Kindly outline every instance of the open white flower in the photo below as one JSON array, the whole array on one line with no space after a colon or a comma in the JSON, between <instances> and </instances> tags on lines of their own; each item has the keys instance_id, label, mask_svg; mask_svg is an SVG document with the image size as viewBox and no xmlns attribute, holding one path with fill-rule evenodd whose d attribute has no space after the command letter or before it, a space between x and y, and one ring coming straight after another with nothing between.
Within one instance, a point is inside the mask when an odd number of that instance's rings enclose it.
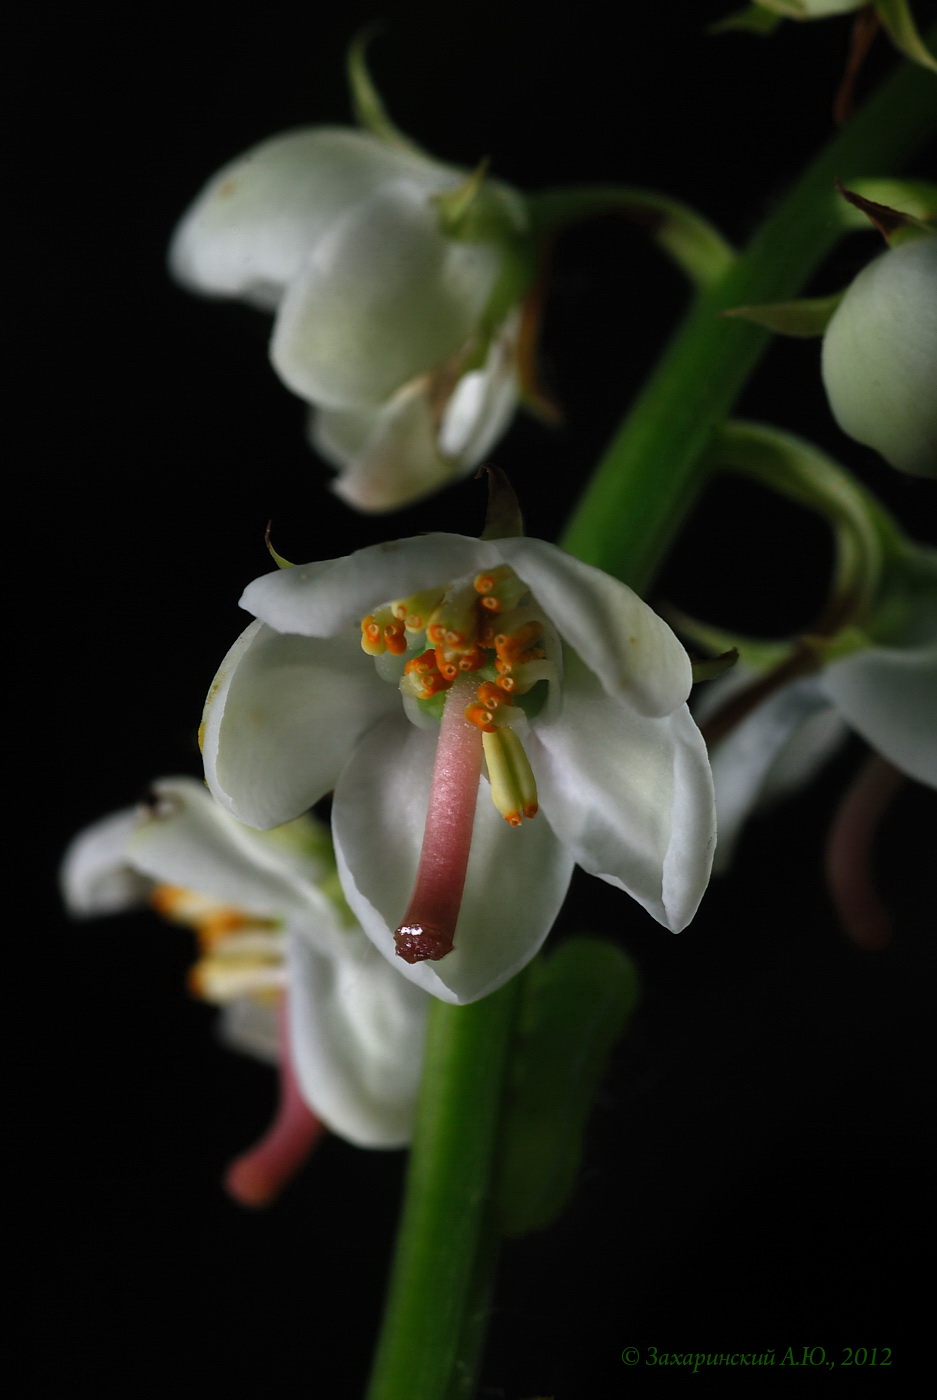
<instances>
[{"instance_id":1,"label":"open white flower","mask_svg":"<svg viewBox=\"0 0 937 1400\"><path fill-rule=\"evenodd\" d=\"M438 534L370 547L348 557L285 570L256 580L241 601L257 617L224 660L207 701L202 739L207 778L214 795L241 819L262 828L293 817L334 788L333 833L345 897L374 945L407 977L446 1001L470 1002L501 986L538 951L565 896L574 863L631 894L659 921L677 932L692 918L708 880L714 840L713 794L705 747L685 704L691 683L690 662L670 629L625 585L541 541Z\"/></svg>"},{"instance_id":2,"label":"open white flower","mask_svg":"<svg viewBox=\"0 0 937 1400\"><path fill-rule=\"evenodd\" d=\"M519 398L516 364L520 319L517 303L530 276L523 199L500 182L467 179L465 172L432 160L407 145L362 131L326 127L294 130L262 143L219 171L176 229L170 256L172 272L187 286L203 294L240 298L276 314L270 359L286 385L312 405L311 437L318 450L342 471L334 488L348 503L369 512L391 509L431 492L475 467L509 423Z\"/></svg>"},{"instance_id":3,"label":"open white flower","mask_svg":"<svg viewBox=\"0 0 937 1400\"><path fill-rule=\"evenodd\" d=\"M350 1142L367 1147L397 1147L409 1140L421 1065L427 998L391 972L338 901L322 888L330 878L327 837L308 816L275 832L251 831L222 810L198 781L176 777L155 783L150 802L102 820L77 837L66 855L61 878L67 905L74 914L91 917L150 902L166 917L197 929L201 954L191 976L194 991L224 1008L223 1034L230 1043L261 1058L278 1062L284 1053L276 1023L284 991L289 1000L289 1058L303 1098L317 1119Z\"/></svg>"}]
</instances>

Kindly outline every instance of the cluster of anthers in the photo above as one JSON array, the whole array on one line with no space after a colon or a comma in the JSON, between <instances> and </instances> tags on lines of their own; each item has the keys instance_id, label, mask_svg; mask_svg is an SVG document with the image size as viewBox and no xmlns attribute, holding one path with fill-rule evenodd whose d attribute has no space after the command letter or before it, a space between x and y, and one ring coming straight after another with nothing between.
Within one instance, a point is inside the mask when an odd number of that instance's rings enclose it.
<instances>
[{"instance_id":1,"label":"cluster of anthers","mask_svg":"<svg viewBox=\"0 0 937 1400\"><path fill-rule=\"evenodd\" d=\"M552 632L524 583L509 566L504 565L381 606L361 622L362 648L376 660L380 675L398 684L409 714L419 725L438 723L436 756L419 867L410 904L395 933L396 953L406 961L437 960L451 952L470 850L480 774L485 763L494 807L513 828L538 814L537 785L519 733L543 702L547 681L557 674L550 657Z\"/></svg>"},{"instance_id":2,"label":"cluster of anthers","mask_svg":"<svg viewBox=\"0 0 937 1400\"><path fill-rule=\"evenodd\" d=\"M210 896L170 884L157 884L150 893L150 902L158 914L166 920L192 929L196 935L200 956L188 973L189 988L195 996L210 1003L223 1006L247 996L275 1006L286 985L285 936L278 922L247 914Z\"/></svg>"},{"instance_id":3,"label":"cluster of anthers","mask_svg":"<svg viewBox=\"0 0 937 1400\"><path fill-rule=\"evenodd\" d=\"M443 704L461 677L471 685L471 702L463 706L464 719L480 730L494 805L510 825L519 826L538 811L536 782L516 728L525 722L531 702L525 700L539 683L556 675L546 650L546 625L524 584L510 566L502 565L440 589L430 590L384 605L361 621L362 649L372 657L407 658L398 682L403 695L417 701L424 712L441 718ZM465 698L465 686L459 686L457 700Z\"/></svg>"}]
</instances>

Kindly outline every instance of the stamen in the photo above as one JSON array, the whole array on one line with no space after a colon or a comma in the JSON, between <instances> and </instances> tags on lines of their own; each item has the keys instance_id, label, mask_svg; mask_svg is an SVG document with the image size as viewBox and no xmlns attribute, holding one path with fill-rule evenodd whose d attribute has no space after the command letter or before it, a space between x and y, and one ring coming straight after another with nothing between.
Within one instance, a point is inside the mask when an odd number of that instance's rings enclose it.
<instances>
[{"instance_id":1,"label":"stamen","mask_svg":"<svg viewBox=\"0 0 937 1400\"><path fill-rule=\"evenodd\" d=\"M511 728L502 727L494 730L482 729L482 739L491 787L491 796L496 808L511 826L521 826L523 818L533 818L538 812L538 797L535 779L520 738Z\"/></svg>"},{"instance_id":2,"label":"stamen","mask_svg":"<svg viewBox=\"0 0 937 1400\"><path fill-rule=\"evenodd\" d=\"M465 718L466 705L474 698L475 686L470 676L459 676L450 690L441 719L422 849L413 892L406 912L394 935L397 955L412 964L424 960L437 961L451 952L464 888L477 800L482 751L480 730Z\"/></svg>"}]
</instances>

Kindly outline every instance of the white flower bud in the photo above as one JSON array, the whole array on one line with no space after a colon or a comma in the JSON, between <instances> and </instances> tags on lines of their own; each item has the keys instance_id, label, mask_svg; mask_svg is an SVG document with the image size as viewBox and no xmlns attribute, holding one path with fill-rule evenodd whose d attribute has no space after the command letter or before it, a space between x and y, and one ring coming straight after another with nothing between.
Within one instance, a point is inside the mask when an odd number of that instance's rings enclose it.
<instances>
[{"instance_id":1,"label":"white flower bud","mask_svg":"<svg viewBox=\"0 0 937 1400\"><path fill-rule=\"evenodd\" d=\"M922 236L902 243L881 255L855 278L830 321L823 341L822 374L831 409L843 432L874 448L896 468L921 476L937 476L937 237Z\"/></svg>"}]
</instances>

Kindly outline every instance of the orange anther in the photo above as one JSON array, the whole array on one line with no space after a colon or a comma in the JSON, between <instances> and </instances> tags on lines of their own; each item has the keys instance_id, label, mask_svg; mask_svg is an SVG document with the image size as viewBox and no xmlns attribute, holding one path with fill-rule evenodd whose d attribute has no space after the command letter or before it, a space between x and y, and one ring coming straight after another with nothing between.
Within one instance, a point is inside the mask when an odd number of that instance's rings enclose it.
<instances>
[{"instance_id":1,"label":"orange anther","mask_svg":"<svg viewBox=\"0 0 937 1400\"><path fill-rule=\"evenodd\" d=\"M407 643L402 623L397 622L384 627L383 635L384 642L388 651L395 655L402 655L407 649Z\"/></svg>"},{"instance_id":2,"label":"orange anther","mask_svg":"<svg viewBox=\"0 0 937 1400\"><path fill-rule=\"evenodd\" d=\"M484 732L494 732L495 728L490 711L483 704L474 703L466 707L464 714L467 721L475 725Z\"/></svg>"},{"instance_id":3,"label":"orange anther","mask_svg":"<svg viewBox=\"0 0 937 1400\"><path fill-rule=\"evenodd\" d=\"M488 709L493 711L503 705L512 703L497 684L493 682L483 682L478 688L477 692L478 700Z\"/></svg>"}]
</instances>

